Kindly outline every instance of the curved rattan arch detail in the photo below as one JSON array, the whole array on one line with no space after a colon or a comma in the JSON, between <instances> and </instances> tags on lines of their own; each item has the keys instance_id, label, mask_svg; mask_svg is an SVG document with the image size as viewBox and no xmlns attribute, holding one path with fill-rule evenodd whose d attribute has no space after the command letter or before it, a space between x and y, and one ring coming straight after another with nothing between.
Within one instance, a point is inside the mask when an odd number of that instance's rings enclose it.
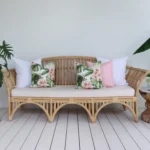
<instances>
[{"instance_id":1,"label":"curved rattan arch detail","mask_svg":"<svg viewBox=\"0 0 150 150\"><path fill-rule=\"evenodd\" d=\"M53 113L54 114L49 114L48 111L49 110L47 110L41 105L37 103L32 102L28 102L28 103L27 102L23 102L23 103L18 104L15 108L11 113L10 118L11 121L12 119L15 114L15 113L18 109L20 107L25 104L29 104L33 104L39 106L45 113L49 121L52 122L54 119L59 110L65 106L70 104L71 103L66 103L59 106ZM90 112L84 105L80 104L75 104L82 107L88 114L91 121L93 120L93 117Z\"/></svg>"},{"instance_id":2,"label":"curved rattan arch detail","mask_svg":"<svg viewBox=\"0 0 150 150\"><path fill-rule=\"evenodd\" d=\"M51 121L51 119L48 113L44 107L37 103L32 102L28 103L27 102L23 102L23 103L17 105L15 109L11 112L10 119L11 121L15 113L18 109L20 107L25 104L34 104L40 107L45 113L49 121Z\"/></svg>"},{"instance_id":3,"label":"curved rattan arch detail","mask_svg":"<svg viewBox=\"0 0 150 150\"><path fill-rule=\"evenodd\" d=\"M131 112L136 122L138 121L138 118L136 117L138 117L134 111L131 107L132 106L127 105L126 103L120 102L114 102L117 104L121 104L127 107ZM95 118L96 120L97 116L102 109L106 106L112 104L111 102L109 103L107 103L103 105L103 106L99 108L95 114Z\"/></svg>"},{"instance_id":4,"label":"curved rattan arch detail","mask_svg":"<svg viewBox=\"0 0 150 150\"><path fill-rule=\"evenodd\" d=\"M89 110L83 105L81 104L75 103L75 105L81 106L83 109L84 107L84 109L88 114L91 121L93 120L93 117ZM57 108L52 116L52 121L53 121L56 115L60 109L66 105L69 105L73 103L66 103L68 104L64 104L60 106Z\"/></svg>"},{"instance_id":5,"label":"curved rattan arch detail","mask_svg":"<svg viewBox=\"0 0 150 150\"><path fill-rule=\"evenodd\" d=\"M63 104L59 106L54 112L51 117L51 123L53 121L56 115L60 109L66 105L68 104Z\"/></svg>"}]
</instances>

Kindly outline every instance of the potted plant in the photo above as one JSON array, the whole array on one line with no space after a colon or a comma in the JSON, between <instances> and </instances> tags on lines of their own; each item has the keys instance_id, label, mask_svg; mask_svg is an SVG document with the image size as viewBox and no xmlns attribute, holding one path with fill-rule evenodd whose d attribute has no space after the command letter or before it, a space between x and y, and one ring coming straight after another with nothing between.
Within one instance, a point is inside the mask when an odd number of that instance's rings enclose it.
<instances>
[{"instance_id":1,"label":"potted plant","mask_svg":"<svg viewBox=\"0 0 150 150\"><path fill-rule=\"evenodd\" d=\"M145 51L150 50L150 37L146 42L133 53L133 55L139 53L141 53ZM147 88L150 89L150 73L147 77L146 81L147 83Z\"/></svg>"},{"instance_id":2,"label":"potted plant","mask_svg":"<svg viewBox=\"0 0 150 150\"><path fill-rule=\"evenodd\" d=\"M0 88L2 86L4 78L3 80L3 74L2 69L4 68L8 70L8 62L7 61L9 58L10 60L13 55L12 52L13 51L11 46L4 41L3 41L1 45L0 46L0 59L4 61L4 63L2 64L0 64Z\"/></svg>"}]
</instances>

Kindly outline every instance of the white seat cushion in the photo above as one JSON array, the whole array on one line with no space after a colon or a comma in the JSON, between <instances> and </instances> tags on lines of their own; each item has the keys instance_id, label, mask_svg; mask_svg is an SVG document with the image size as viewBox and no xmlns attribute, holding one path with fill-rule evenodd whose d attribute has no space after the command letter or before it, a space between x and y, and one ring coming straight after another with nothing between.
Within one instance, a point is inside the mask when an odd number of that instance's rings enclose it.
<instances>
[{"instance_id":1,"label":"white seat cushion","mask_svg":"<svg viewBox=\"0 0 150 150\"><path fill-rule=\"evenodd\" d=\"M112 88L108 88L94 89L76 89L75 86L56 86L52 88L14 88L12 91L12 96L14 96L19 97L17 96L24 97L110 97L127 96L134 96L135 92L135 90L129 86L116 86Z\"/></svg>"}]
</instances>

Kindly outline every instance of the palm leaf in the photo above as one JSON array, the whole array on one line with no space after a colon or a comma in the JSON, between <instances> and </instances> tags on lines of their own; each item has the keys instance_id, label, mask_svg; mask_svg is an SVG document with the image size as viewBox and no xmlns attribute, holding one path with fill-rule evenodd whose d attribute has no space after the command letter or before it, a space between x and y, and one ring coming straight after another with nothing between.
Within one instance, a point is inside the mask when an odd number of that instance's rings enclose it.
<instances>
[{"instance_id":1,"label":"palm leaf","mask_svg":"<svg viewBox=\"0 0 150 150\"><path fill-rule=\"evenodd\" d=\"M47 78L46 80L50 87L53 87L55 85L54 81Z\"/></svg>"},{"instance_id":2,"label":"palm leaf","mask_svg":"<svg viewBox=\"0 0 150 150\"><path fill-rule=\"evenodd\" d=\"M39 75L44 75L48 73L49 72L48 68L47 70L45 70Z\"/></svg>"},{"instance_id":3,"label":"palm leaf","mask_svg":"<svg viewBox=\"0 0 150 150\"><path fill-rule=\"evenodd\" d=\"M37 84L38 80L42 78L39 74L34 73L33 75L32 73L32 83Z\"/></svg>"},{"instance_id":4,"label":"palm leaf","mask_svg":"<svg viewBox=\"0 0 150 150\"><path fill-rule=\"evenodd\" d=\"M77 69L78 74L79 73L87 69L87 66L83 65L84 64L80 64L76 67Z\"/></svg>"},{"instance_id":5,"label":"palm leaf","mask_svg":"<svg viewBox=\"0 0 150 150\"><path fill-rule=\"evenodd\" d=\"M84 82L84 77L77 75L77 79L76 80L77 86L81 86L82 82L83 80Z\"/></svg>"},{"instance_id":6,"label":"palm leaf","mask_svg":"<svg viewBox=\"0 0 150 150\"><path fill-rule=\"evenodd\" d=\"M87 73L84 75L85 77L90 75L93 74L93 70L91 69L92 70L89 69Z\"/></svg>"},{"instance_id":7,"label":"palm leaf","mask_svg":"<svg viewBox=\"0 0 150 150\"><path fill-rule=\"evenodd\" d=\"M146 52L144 51L150 50L150 37L146 42L133 53L133 55L139 53ZM150 77L150 73L149 75L146 76L149 77Z\"/></svg>"},{"instance_id":8,"label":"palm leaf","mask_svg":"<svg viewBox=\"0 0 150 150\"><path fill-rule=\"evenodd\" d=\"M0 88L2 86L3 82L4 78L3 80L3 75L1 69L2 71L2 67L6 68L8 72L9 72L8 67L8 64L7 59L11 59L11 58L13 55L12 51L13 51L11 46L4 41L3 41L1 46L0 44L0 58L2 58L3 59L5 63L0 65ZM9 74L8 76L9 78L10 73Z\"/></svg>"},{"instance_id":9,"label":"palm leaf","mask_svg":"<svg viewBox=\"0 0 150 150\"><path fill-rule=\"evenodd\" d=\"M13 51L11 46L4 41L3 41L1 46L0 44L0 55L4 57L3 58L7 59L11 59L11 58L13 55L12 51Z\"/></svg>"},{"instance_id":10,"label":"palm leaf","mask_svg":"<svg viewBox=\"0 0 150 150\"><path fill-rule=\"evenodd\" d=\"M141 53L145 51L150 50L150 37L143 45L136 50L133 54Z\"/></svg>"},{"instance_id":11,"label":"palm leaf","mask_svg":"<svg viewBox=\"0 0 150 150\"><path fill-rule=\"evenodd\" d=\"M38 64L32 64L31 68L33 72L34 70L36 72L40 70L40 65Z\"/></svg>"}]
</instances>

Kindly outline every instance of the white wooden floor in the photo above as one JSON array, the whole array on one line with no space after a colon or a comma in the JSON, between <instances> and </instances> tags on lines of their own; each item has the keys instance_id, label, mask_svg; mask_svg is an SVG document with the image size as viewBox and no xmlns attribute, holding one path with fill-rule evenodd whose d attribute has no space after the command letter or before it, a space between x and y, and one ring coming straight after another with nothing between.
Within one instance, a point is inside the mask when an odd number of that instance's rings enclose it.
<instances>
[{"instance_id":1,"label":"white wooden floor","mask_svg":"<svg viewBox=\"0 0 150 150\"><path fill-rule=\"evenodd\" d=\"M55 119L53 123L49 123L45 115L41 110L29 109L23 111L19 110L16 114L13 120L10 123L7 119L7 109L0 109L0 116L1 120L0 125L0 150L63 150L141 150L150 150L150 124L144 123L141 119L138 124L134 122L131 113L128 111L123 111L119 109L116 110L108 109L103 110L99 115L96 123L91 124L87 115L83 109L77 109L73 108L67 109L67 108L61 110Z\"/></svg>"}]
</instances>

